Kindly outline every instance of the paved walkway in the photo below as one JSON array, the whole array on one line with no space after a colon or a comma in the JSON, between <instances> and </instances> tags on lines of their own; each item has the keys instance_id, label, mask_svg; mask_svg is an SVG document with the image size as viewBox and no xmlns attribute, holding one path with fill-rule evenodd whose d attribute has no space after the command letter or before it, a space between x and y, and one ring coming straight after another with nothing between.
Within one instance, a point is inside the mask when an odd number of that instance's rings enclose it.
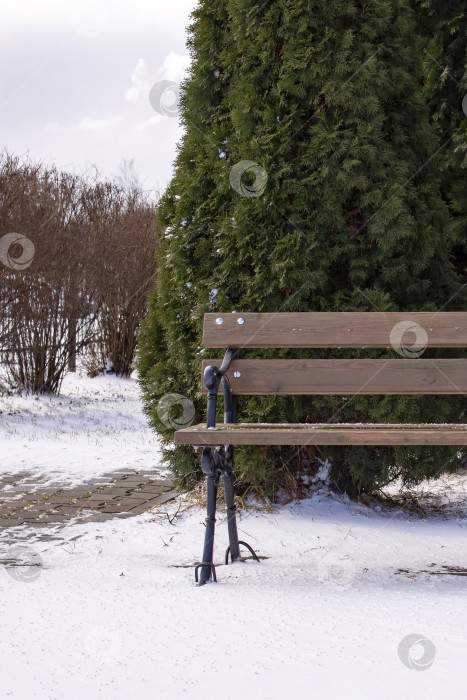
<instances>
[{"instance_id":1,"label":"paved walkway","mask_svg":"<svg viewBox=\"0 0 467 700\"><path fill-rule=\"evenodd\" d=\"M9 475L0 475L0 534L3 529L21 525L38 526L65 523L71 519L77 522L93 522L136 515L140 514L177 496L169 478L159 477L153 471L126 470L117 471L73 488L57 487L32 488L28 481L28 473Z\"/></svg>"}]
</instances>

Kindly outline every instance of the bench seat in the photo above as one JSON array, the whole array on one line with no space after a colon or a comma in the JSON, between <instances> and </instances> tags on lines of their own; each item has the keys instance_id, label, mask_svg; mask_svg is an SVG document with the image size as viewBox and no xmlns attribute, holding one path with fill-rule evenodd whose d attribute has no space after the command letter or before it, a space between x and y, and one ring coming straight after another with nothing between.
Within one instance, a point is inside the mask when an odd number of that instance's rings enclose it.
<instances>
[{"instance_id":1,"label":"bench seat","mask_svg":"<svg viewBox=\"0 0 467 700\"><path fill-rule=\"evenodd\" d=\"M262 424L246 423L226 424L218 423L215 428L209 428L203 423L178 430L175 434L175 443L179 445L299 445L454 445L463 446L467 445L467 424L288 424Z\"/></svg>"}]
</instances>

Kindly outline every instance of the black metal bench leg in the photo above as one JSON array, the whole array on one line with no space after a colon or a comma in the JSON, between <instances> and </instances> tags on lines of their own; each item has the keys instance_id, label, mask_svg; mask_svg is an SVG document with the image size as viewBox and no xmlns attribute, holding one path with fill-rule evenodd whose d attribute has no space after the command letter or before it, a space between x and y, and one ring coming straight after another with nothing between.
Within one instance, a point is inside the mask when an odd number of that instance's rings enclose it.
<instances>
[{"instance_id":1,"label":"black metal bench leg","mask_svg":"<svg viewBox=\"0 0 467 700\"><path fill-rule=\"evenodd\" d=\"M229 540L229 546L226 551L225 560L225 564L229 564L229 555L230 553L232 563L242 559L240 552L240 543L248 548L255 560L260 561L253 549L247 543L238 541L238 533L236 519L236 509L234 497L233 476L233 457L234 447L230 445L226 449L226 466L222 476L223 476L224 491L227 511L227 517Z\"/></svg>"},{"instance_id":2,"label":"black metal bench leg","mask_svg":"<svg viewBox=\"0 0 467 700\"><path fill-rule=\"evenodd\" d=\"M240 555L236 517L236 507L234 498L233 475L233 455L234 447L230 445L226 448L226 461L227 465L223 474L223 479L225 499L227 511L227 518L229 541L229 547L226 554L226 565L228 562L228 557L229 551L233 561L240 559Z\"/></svg>"},{"instance_id":3,"label":"black metal bench leg","mask_svg":"<svg viewBox=\"0 0 467 700\"><path fill-rule=\"evenodd\" d=\"M203 585L211 579L216 580L215 568L213 562L213 554L216 514L216 505L219 476L215 467L215 461L213 457L212 452L208 447L203 450L203 459L202 464L204 473L210 472L207 475L207 512L205 537L202 562L195 568L195 581L198 582L198 570L201 569L199 577L199 586Z\"/></svg>"}]
</instances>

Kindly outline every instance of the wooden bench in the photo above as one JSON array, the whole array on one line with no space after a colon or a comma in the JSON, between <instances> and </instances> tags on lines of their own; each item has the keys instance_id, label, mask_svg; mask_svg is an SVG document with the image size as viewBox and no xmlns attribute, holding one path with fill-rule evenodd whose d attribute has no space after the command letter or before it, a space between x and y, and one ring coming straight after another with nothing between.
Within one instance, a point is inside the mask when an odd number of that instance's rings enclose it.
<instances>
[{"instance_id":1,"label":"wooden bench","mask_svg":"<svg viewBox=\"0 0 467 700\"><path fill-rule=\"evenodd\" d=\"M424 312L414 313L386 312L312 312L307 313L283 313L205 314L203 341L205 348L227 348L223 361L203 360L203 390L207 395L207 423L178 430L175 434L175 444L202 446L202 468L207 477L207 512L205 542L202 562L196 567L195 577L201 585L216 577L213 561L213 548L217 489L221 475L224 483L229 537L226 562L240 560L240 544L244 544L257 559L250 545L238 541L233 486L234 445L444 445L465 446L467 442L467 424L340 424L332 421L324 424L257 424L236 422L236 395L323 394L332 395L381 394L463 394L467 392L467 359L423 359L424 348L467 348L467 312ZM402 357L395 359L238 359L238 351L244 348L391 348ZM224 423L216 425L216 407L219 388L222 383L224 400Z\"/></svg>"}]
</instances>

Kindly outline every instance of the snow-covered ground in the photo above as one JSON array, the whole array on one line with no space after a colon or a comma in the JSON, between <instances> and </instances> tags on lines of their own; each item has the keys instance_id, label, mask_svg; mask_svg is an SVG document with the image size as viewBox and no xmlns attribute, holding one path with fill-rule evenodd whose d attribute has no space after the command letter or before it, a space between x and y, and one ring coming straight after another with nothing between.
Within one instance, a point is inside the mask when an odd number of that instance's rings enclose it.
<instances>
[{"instance_id":1,"label":"snow-covered ground","mask_svg":"<svg viewBox=\"0 0 467 700\"><path fill-rule=\"evenodd\" d=\"M61 540L47 542L38 538L44 531L9 527L0 556L36 561L37 567L0 568L0 698L53 700L193 698L252 699L300 698L345 699L464 697L466 656L467 577L445 574L456 567L466 568L467 513L458 502L457 517L447 520L440 517L417 518L399 509L368 507L331 494L325 485L315 484L311 499L267 510L243 510L239 524L240 535L265 559L217 567L218 583L195 587L192 566L202 553L204 510L181 499L138 517L101 523L71 524L59 529ZM127 392L137 400L133 383L98 379L101 406L109 405L108 426L116 425L111 412L131 405L131 399L118 401L116 396ZM81 401L84 426L75 425L82 446L86 446L86 430L93 434L92 412L97 403L86 398L87 380L76 381L73 395L65 385L66 400ZM133 465L126 440L138 441L129 430L125 439L114 429L101 453L109 449ZM221 565L227 541L227 529L223 512L219 513L214 560ZM31 454L27 437L9 440L18 461ZM39 434L40 414L33 399L24 399L23 407ZM454 493L463 494L464 474L448 479ZM55 454L50 455L54 473L66 476L66 468ZM78 472L79 454L69 468L73 479ZM50 451L60 448L60 439L51 437ZM20 425L28 436L25 417ZM150 451L150 435L144 443Z\"/></svg>"},{"instance_id":2,"label":"snow-covered ground","mask_svg":"<svg viewBox=\"0 0 467 700\"><path fill-rule=\"evenodd\" d=\"M74 486L117 469L127 468L160 470L161 458L157 436L149 427L142 410L138 385L135 379L122 379L111 376L90 378L82 372L65 376L60 397L0 397L0 472L11 474L27 473L35 477L39 486L55 485Z\"/></svg>"},{"instance_id":3,"label":"snow-covered ground","mask_svg":"<svg viewBox=\"0 0 467 700\"><path fill-rule=\"evenodd\" d=\"M464 697L467 601L465 577L430 575L419 570L443 571L443 566L466 566L466 522L413 521L337 502L325 492L299 504L281 507L273 514L248 511L240 521L240 534L267 560L218 567L218 584L195 587L192 564L200 557L204 515L198 507L184 512L171 525L165 515L148 514L123 521L69 527L62 533L69 542L60 546L25 538L24 543L43 559L37 580L26 582L11 577L23 575L24 569L0 571L0 645L1 697L55 700L93 698L277 698L417 698ZM413 633L432 642L436 656L428 655L423 672L409 667L421 657L417 644L406 654L406 666L397 655L401 641ZM226 523L218 525L215 560L220 563L227 540Z\"/></svg>"}]
</instances>

